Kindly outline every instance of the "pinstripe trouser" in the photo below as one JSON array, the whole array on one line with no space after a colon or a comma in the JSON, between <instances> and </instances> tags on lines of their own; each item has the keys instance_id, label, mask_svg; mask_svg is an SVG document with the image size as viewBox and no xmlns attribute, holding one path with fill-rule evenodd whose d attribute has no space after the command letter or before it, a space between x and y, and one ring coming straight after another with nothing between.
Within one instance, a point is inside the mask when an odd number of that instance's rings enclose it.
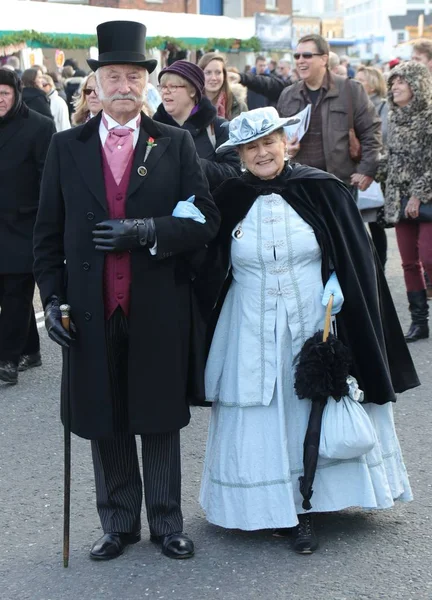
<instances>
[{"instance_id":1,"label":"pinstripe trouser","mask_svg":"<svg viewBox=\"0 0 432 600\"><path fill-rule=\"evenodd\" d=\"M106 342L113 402L114 424L116 434L113 438L91 442L92 454L95 476L97 508L104 532L137 532L141 527L142 485L135 436L127 433L127 371L128 349L128 320L119 306L106 325ZM150 533L156 535L183 531L183 522L181 504L180 431L168 432L170 433L141 435L145 502Z\"/></svg>"}]
</instances>

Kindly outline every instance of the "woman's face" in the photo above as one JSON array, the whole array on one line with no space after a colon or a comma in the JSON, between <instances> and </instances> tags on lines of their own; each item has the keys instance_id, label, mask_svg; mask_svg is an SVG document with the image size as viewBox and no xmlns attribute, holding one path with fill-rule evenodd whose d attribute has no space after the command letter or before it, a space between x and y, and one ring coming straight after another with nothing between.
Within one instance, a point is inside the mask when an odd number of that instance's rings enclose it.
<instances>
[{"instance_id":1,"label":"woman's face","mask_svg":"<svg viewBox=\"0 0 432 600\"><path fill-rule=\"evenodd\" d=\"M37 73L35 80L35 85L40 89L43 91L45 91L43 85L45 82L42 71L38 70Z\"/></svg>"},{"instance_id":2,"label":"woman's face","mask_svg":"<svg viewBox=\"0 0 432 600\"><path fill-rule=\"evenodd\" d=\"M406 81L400 77L395 77L391 85L391 91L393 96L393 100L396 105L400 107L403 107L408 105L413 97L412 91L410 87Z\"/></svg>"},{"instance_id":3,"label":"woman's face","mask_svg":"<svg viewBox=\"0 0 432 600\"><path fill-rule=\"evenodd\" d=\"M240 156L247 170L261 179L265 180L272 179L278 175L283 169L285 162L285 157L287 146L287 140L285 135L281 137L280 133L274 132L266 136L239 147Z\"/></svg>"},{"instance_id":4,"label":"woman's face","mask_svg":"<svg viewBox=\"0 0 432 600\"><path fill-rule=\"evenodd\" d=\"M86 85L84 89L88 92L85 96L88 109L92 114L92 115L96 115L98 113L102 110L102 106L95 92L96 82L95 77L91 76L88 80Z\"/></svg>"},{"instance_id":5,"label":"woman's face","mask_svg":"<svg viewBox=\"0 0 432 600\"><path fill-rule=\"evenodd\" d=\"M187 81L179 76L174 76L168 75L163 78L161 83L158 87L162 100L163 106L168 114L175 119L178 117L183 117L185 113L193 109L195 102L191 94Z\"/></svg>"},{"instance_id":6,"label":"woman's face","mask_svg":"<svg viewBox=\"0 0 432 600\"><path fill-rule=\"evenodd\" d=\"M204 70L205 82L205 91L211 94L217 93L221 88L224 82L224 78L223 65L220 60L213 60L208 63Z\"/></svg>"},{"instance_id":7,"label":"woman's face","mask_svg":"<svg viewBox=\"0 0 432 600\"><path fill-rule=\"evenodd\" d=\"M362 84L367 94L369 95L373 94L373 90L369 84L366 77L364 72L363 71L359 71L354 78Z\"/></svg>"}]
</instances>

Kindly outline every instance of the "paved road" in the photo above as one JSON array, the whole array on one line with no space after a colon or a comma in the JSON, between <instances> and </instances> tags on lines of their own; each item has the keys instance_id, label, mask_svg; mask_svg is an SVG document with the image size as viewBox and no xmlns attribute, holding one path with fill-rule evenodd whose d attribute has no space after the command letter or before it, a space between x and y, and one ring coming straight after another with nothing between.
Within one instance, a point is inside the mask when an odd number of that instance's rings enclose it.
<instances>
[{"instance_id":1,"label":"paved road","mask_svg":"<svg viewBox=\"0 0 432 600\"><path fill-rule=\"evenodd\" d=\"M0 482L0 600L97 600L101 599L252 600L263 598L273 600L432 600L431 488L432 484L430 460L432 421L430 403L432 341L414 343L411 349L424 386L402 396L394 412L415 496L414 503L379 512L352 510L320 516L317 527L321 543L320 550L312 556L297 556L291 550L289 540L272 538L269 532L244 533L224 530L207 524L197 501L208 418L207 409L194 409L191 425L183 432L183 497L186 529L196 542L196 558L186 561L172 561L162 556L148 540L148 531L143 529L143 542L132 547L120 559L104 564L91 562L87 556L89 546L100 534L94 499L94 487L88 442L75 438L73 442L73 476L71 562L68 570L62 567L61 550L62 508L62 431L58 419L60 359L58 349L42 335L43 367L23 374L15 387L0 386L0 441L1 445ZM398 254L391 234L391 247L388 275L404 327L408 321Z\"/></svg>"}]
</instances>

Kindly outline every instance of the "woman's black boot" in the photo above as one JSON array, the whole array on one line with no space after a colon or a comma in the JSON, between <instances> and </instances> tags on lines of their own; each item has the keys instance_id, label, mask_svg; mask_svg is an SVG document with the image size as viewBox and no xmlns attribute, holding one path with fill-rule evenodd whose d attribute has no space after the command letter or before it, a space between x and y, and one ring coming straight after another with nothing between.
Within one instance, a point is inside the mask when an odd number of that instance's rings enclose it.
<instances>
[{"instance_id":1,"label":"woman's black boot","mask_svg":"<svg viewBox=\"0 0 432 600\"><path fill-rule=\"evenodd\" d=\"M303 514L299 515L298 514L299 524L296 529L295 534L294 549L297 553L304 554L312 554L318 547L318 541L313 526L313 518L311 514Z\"/></svg>"},{"instance_id":2,"label":"woman's black boot","mask_svg":"<svg viewBox=\"0 0 432 600\"><path fill-rule=\"evenodd\" d=\"M409 304L409 309L411 313L412 322L408 332L405 337L406 342L409 343L414 342L421 339L425 339L429 337L428 315L429 307L428 308L427 293L425 289L420 291L412 292L407 293Z\"/></svg>"}]
</instances>

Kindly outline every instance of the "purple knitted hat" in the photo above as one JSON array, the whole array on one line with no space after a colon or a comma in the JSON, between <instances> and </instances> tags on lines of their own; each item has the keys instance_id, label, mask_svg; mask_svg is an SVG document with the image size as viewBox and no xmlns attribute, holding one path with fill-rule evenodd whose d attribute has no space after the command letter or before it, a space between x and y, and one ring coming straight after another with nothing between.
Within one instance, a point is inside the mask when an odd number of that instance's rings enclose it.
<instances>
[{"instance_id":1,"label":"purple knitted hat","mask_svg":"<svg viewBox=\"0 0 432 600\"><path fill-rule=\"evenodd\" d=\"M204 74L202 69L196 65L186 60L178 60L168 67L161 70L158 76L158 82L165 73L170 73L175 74L185 79L195 87L197 91L197 101L199 102L202 98L205 82Z\"/></svg>"}]
</instances>

